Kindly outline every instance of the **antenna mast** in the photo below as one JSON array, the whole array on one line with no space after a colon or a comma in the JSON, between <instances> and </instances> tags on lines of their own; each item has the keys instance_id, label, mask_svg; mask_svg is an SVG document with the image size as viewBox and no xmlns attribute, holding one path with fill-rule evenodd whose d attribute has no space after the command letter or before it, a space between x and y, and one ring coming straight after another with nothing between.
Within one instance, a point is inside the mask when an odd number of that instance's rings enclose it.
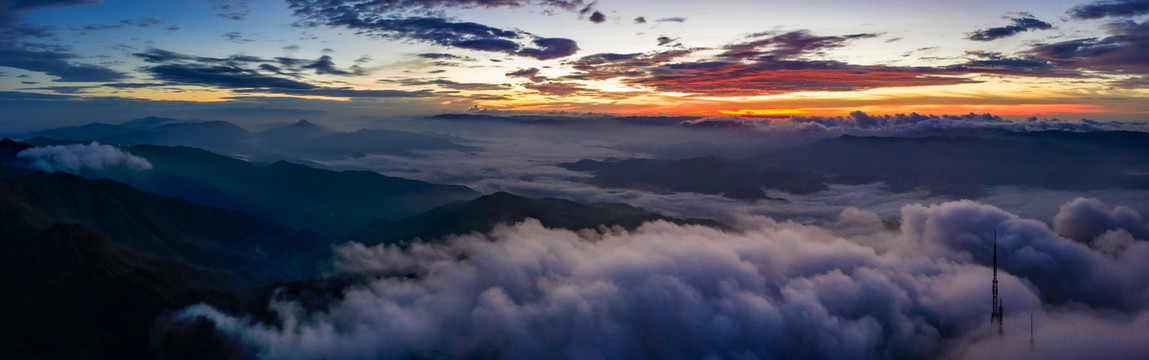
<instances>
[{"instance_id":1,"label":"antenna mast","mask_svg":"<svg viewBox=\"0 0 1149 360\"><path fill-rule=\"evenodd\" d=\"M999 335L1003 333L1003 307L1001 298L999 297L997 271L998 270L997 259L997 232L994 228L993 272L992 289L991 327L995 321L997 324Z\"/></svg>"}]
</instances>

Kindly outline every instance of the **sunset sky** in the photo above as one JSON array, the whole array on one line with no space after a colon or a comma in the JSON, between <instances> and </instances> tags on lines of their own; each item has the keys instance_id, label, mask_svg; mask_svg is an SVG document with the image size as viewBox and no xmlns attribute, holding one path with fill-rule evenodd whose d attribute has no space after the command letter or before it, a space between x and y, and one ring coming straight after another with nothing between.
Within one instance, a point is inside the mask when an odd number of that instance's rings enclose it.
<instances>
[{"instance_id":1,"label":"sunset sky","mask_svg":"<svg viewBox=\"0 0 1149 360\"><path fill-rule=\"evenodd\" d=\"M1012 118L1041 117L1129 121L1146 119L1149 102L1149 2L1142 0L1107 2L1071 1L778 1L474 0L174 0L1 0L0 5L0 96L13 128L122 120L135 116L185 114L184 118L348 118L425 115L474 109L649 114L758 115L843 115L856 110L879 114L916 112L926 114L990 113Z\"/></svg>"}]
</instances>

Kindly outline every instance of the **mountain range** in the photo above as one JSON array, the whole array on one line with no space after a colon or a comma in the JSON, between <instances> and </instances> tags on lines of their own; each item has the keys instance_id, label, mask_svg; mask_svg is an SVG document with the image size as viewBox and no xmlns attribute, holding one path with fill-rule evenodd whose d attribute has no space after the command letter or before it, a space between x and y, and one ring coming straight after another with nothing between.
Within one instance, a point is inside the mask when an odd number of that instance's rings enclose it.
<instances>
[{"instance_id":1,"label":"mountain range","mask_svg":"<svg viewBox=\"0 0 1149 360\"><path fill-rule=\"evenodd\" d=\"M7 325L0 330L0 346L11 358L117 358L150 359L247 358L253 355L216 332L212 324L203 320L173 321L170 314L184 307L201 302L235 314L250 314L255 320L271 324L281 320L265 306L272 299L300 300L317 310L339 299L344 291L363 279L320 275L331 256L332 241L317 232L301 230L242 212L147 192L116 180L67 174L38 172L27 168L28 160L15 155L33 146L4 139L0 143L0 226L0 318ZM440 241L447 235L490 231L496 224L517 222L529 217L539 219L545 226L574 229L616 226L632 229L645 221L664 220L678 223L723 226L708 220L671 218L622 204L584 204L562 199L532 199L501 192L472 199L470 189L392 178L368 172L334 172L283 162L261 166L194 148L138 145L127 149L155 164L150 177L126 178L143 182L182 179L179 185L216 189L228 201L264 202L263 209L302 207L326 199L326 210L342 207L344 213L362 217L417 204L431 207L437 195L446 205L393 221L385 217L370 221L344 239L373 244L402 244L413 240ZM352 210L357 206L369 206L385 210ZM320 216L296 209L298 217ZM249 191L248 197L231 197Z\"/></svg>"},{"instance_id":2,"label":"mountain range","mask_svg":"<svg viewBox=\"0 0 1149 360\"><path fill-rule=\"evenodd\" d=\"M189 146L229 155L240 155L256 160L335 160L372 154L395 155L411 155L412 151L435 150L474 151L477 147L457 143L457 139L441 135L382 129L362 129L351 132L334 131L304 120L253 133L227 121L189 121L156 117L146 117L119 124L93 123L81 126L73 126L19 134L8 134L7 137L33 142L37 145L48 145L50 141L66 143L97 141L101 143L122 145L145 144L168 146Z\"/></svg>"},{"instance_id":3,"label":"mountain range","mask_svg":"<svg viewBox=\"0 0 1149 360\"><path fill-rule=\"evenodd\" d=\"M188 187L165 187L173 176L204 184L217 191L226 201L222 204L209 204L240 210L273 221L311 229L332 237L341 237L378 218L394 220L422 212L445 203L477 197L478 193L464 186L431 184L426 182L386 176L371 171L332 171L281 161L264 166L190 147L171 147L148 145L137 145L128 148L129 152L147 159L153 166L153 170L125 175L124 181L146 190L180 196L176 191L187 191ZM185 195L189 200L214 198L214 193L204 197ZM158 179L155 174L170 174Z\"/></svg>"},{"instance_id":4,"label":"mountain range","mask_svg":"<svg viewBox=\"0 0 1149 360\"><path fill-rule=\"evenodd\" d=\"M977 197L989 186L1013 186L1076 191L1114 188L1149 189L1149 168L1143 161L1149 154L1149 134L1136 132L1079 132L1055 131L1033 132L981 131L954 136L903 137L863 137L846 135L735 160L708 157L673 160L649 159L630 159L610 161L585 160L560 164L564 168L592 173L585 181L602 187L635 189L659 193L688 191L749 200L767 199L765 191L771 189L797 194L805 194L826 189L828 184L859 184L883 182L894 191L903 192L918 189L959 198Z\"/></svg>"},{"instance_id":5,"label":"mountain range","mask_svg":"<svg viewBox=\"0 0 1149 360\"><path fill-rule=\"evenodd\" d=\"M669 217L628 205L607 203L584 204L564 199L550 198L528 198L504 192L499 192L468 201L457 201L396 222L377 220L351 234L344 240L360 242L367 245L408 243L413 240L433 241L449 235L489 232L496 224L513 224L532 217L547 227L574 230L618 226L631 230L646 222L662 220L680 224L696 224L724 228L723 224L707 219L685 219Z\"/></svg>"}]
</instances>

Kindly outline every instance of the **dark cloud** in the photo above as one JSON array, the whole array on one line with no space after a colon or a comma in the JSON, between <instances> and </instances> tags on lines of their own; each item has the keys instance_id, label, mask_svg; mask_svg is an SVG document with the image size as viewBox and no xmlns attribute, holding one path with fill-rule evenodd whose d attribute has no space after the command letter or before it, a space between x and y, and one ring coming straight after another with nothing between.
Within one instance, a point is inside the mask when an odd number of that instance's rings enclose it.
<instances>
[{"instance_id":1,"label":"dark cloud","mask_svg":"<svg viewBox=\"0 0 1149 360\"><path fill-rule=\"evenodd\" d=\"M1080 73L1076 71L1060 68L1056 62L1031 56L1025 57L1009 57L999 53L987 52L969 52L967 62L943 67L942 69L957 73L977 73L1045 77L1082 77Z\"/></svg>"},{"instance_id":2,"label":"dark cloud","mask_svg":"<svg viewBox=\"0 0 1149 360\"><path fill-rule=\"evenodd\" d=\"M589 17L588 19L592 22L597 23L601 23L605 21L606 20L606 16L602 13L598 11L594 11Z\"/></svg>"},{"instance_id":3,"label":"dark cloud","mask_svg":"<svg viewBox=\"0 0 1149 360\"><path fill-rule=\"evenodd\" d=\"M1149 62L1139 51L1146 46L1146 25L1129 22L1110 26L1114 35L1109 38L1076 40L1062 43L1035 45L1033 50L1012 56L989 52L970 52L966 61L952 65L911 67L879 65L858 65L832 60L822 60L829 50L841 48L856 40L876 38L879 34L865 33L834 36L818 36L805 31L752 34L749 41L724 45L720 54L690 62L681 60L687 55L695 53L699 49L681 49L659 52L622 54L612 53L594 54L565 62L579 72L563 77L569 80L596 80L617 79L623 83L660 91L712 96L751 96L806 91L852 91L876 88L960 84L980 81L964 75L975 74L1046 77L1086 77L1082 70L1105 70L1117 72L1142 72Z\"/></svg>"},{"instance_id":4,"label":"dark cloud","mask_svg":"<svg viewBox=\"0 0 1149 360\"><path fill-rule=\"evenodd\" d=\"M242 44L247 43L255 41L247 38L241 33L237 32L229 32L221 35L221 37L228 41L238 44Z\"/></svg>"},{"instance_id":5,"label":"dark cloud","mask_svg":"<svg viewBox=\"0 0 1149 360\"><path fill-rule=\"evenodd\" d=\"M39 8L56 7L63 7L85 5L99 3L99 0L10 0L5 4L9 10L27 10Z\"/></svg>"},{"instance_id":6,"label":"dark cloud","mask_svg":"<svg viewBox=\"0 0 1149 360\"><path fill-rule=\"evenodd\" d=\"M470 57L444 53L423 53L416 56L426 59L439 60L445 60L468 61L475 61L475 59Z\"/></svg>"},{"instance_id":7,"label":"dark cloud","mask_svg":"<svg viewBox=\"0 0 1149 360\"><path fill-rule=\"evenodd\" d=\"M236 91L242 93L272 93L288 95L309 96L339 97L358 98L424 98L437 96L435 93L429 90L417 90L413 91L401 90L364 90L345 87L316 87L299 89L293 88L240 89Z\"/></svg>"},{"instance_id":8,"label":"dark cloud","mask_svg":"<svg viewBox=\"0 0 1149 360\"><path fill-rule=\"evenodd\" d=\"M537 76L539 72L539 68L527 68L525 69L521 69L507 73L506 72L505 76L510 77L522 77L529 78Z\"/></svg>"},{"instance_id":9,"label":"dark cloud","mask_svg":"<svg viewBox=\"0 0 1149 360\"><path fill-rule=\"evenodd\" d=\"M77 6L99 3L99 0L2 0L0 3L0 27L4 27L9 25L19 17L18 13L29 10L41 8Z\"/></svg>"},{"instance_id":10,"label":"dark cloud","mask_svg":"<svg viewBox=\"0 0 1149 360\"><path fill-rule=\"evenodd\" d=\"M510 88L508 85L502 84L474 83L461 83L443 79L432 82L441 87L454 90L484 91L506 90Z\"/></svg>"},{"instance_id":11,"label":"dark cloud","mask_svg":"<svg viewBox=\"0 0 1149 360\"><path fill-rule=\"evenodd\" d=\"M572 55L578 48L574 40L553 38L541 38L529 33L518 30L507 30L471 22L459 22L440 17L416 16L405 16L411 8L473 7L523 6L528 3L516 1L465 1L457 2L435 1L346 1L290 0L290 7L299 19L298 25L308 27L321 26L350 28L364 34L385 38L422 41L439 45L479 51L497 52L545 60ZM575 3L567 1L543 1L541 5L563 7Z\"/></svg>"},{"instance_id":12,"label":"dark cloud","mask_svg":"<svg viewBox=\"0 0 1149 360\"><path fill-rule=\"evenodd\" d=\"M80 94L84 93L88 90L94 88L90 86L49 86L47 87L25 88L21 88L17 90L39 90L50 91L59 94Z\"/></svg>"},{"instance_id":13,"label":"dark cloud","mask_svg":"<svg viewBox=\"0 0 1149 360\"><path fill-rule=\"evenodd\" d=\"M156 25L163 24L163 21L157 18L152 17L139 20L126 19L112 25L88 25L83 27L84 30L93 31L113 29L118 29L133 26L144 28Z\"/></svg>"},{"instance_id":14,"label":"dark cloud","mask_svg":"<svg viewBox=\"0 0 1149 360\"><path fill-rule=\"evenodd\" d=\"M268 93L303 96L347 97L364 98L419 98L435 96L434 92L427 90L410 91L402 90L371 90L324 86L306 82L302 76L306 70L321 75L356 75L365 73L357 65L347 70L337 68L331 56L325 55L314 61L310 60L282 57L271 59L239 55L223 58L202 57L187 55L159 49L150 49L145 52L134 54L147 62L160 64L142 69L158 80L171 84L195 85L227 89L240 93Z\"/></svg>"},{"instance_id":15,"label":"dark cloud","mask_svg":"<svg viewBox=\"0 0 1149 360\"><path fill-rule=\"evenodd\" d=\"M537 47L531 48L524 48L518 51L516 55L535 58L541 60L545 60L566 57L574 54L578 49L577 44L572 40L561 38L537 38L531 42Z\"/></svg>"},{"instance_id":16,"label":"dark cloud","mask_svg":"<svg viewBox=\"0 0 1149 360\"><path fill-rule=\"evenodd\" d=\"M128 77L124 73L100 66L74 63L76 56L69 53L49 51L22 50L23 49L0 49L0 66L6 66L31 71L41 72L58 77L57 81L68 82L100 82L120 80Z\"/></svg>"},{"instance_id":17,"label":"dark cloud","mask_svg":"<svg viewBox=\"0 0 1149 360\"><path fill-rule=\"evenodd\" d=\"M277 57L273 59L266 59L254 56L244 55L235 55L224 58L205 57L188 55L161 49L152 48L142 52L132 54L150 63L170 63L191 64L199 66L205 66L220 65L237 68L242 68L256 63L260 69L283 75L298 77L302 72L310 70L319 75L339 75L343 76L362 75L367 72L357 65L353 65L349 70L340 69L334 62L334 58L329 55L324 55L315 60L310 60L287 57Z\"/></svg>"},{"instance_id":18,"label":"dark cloud","mask_svg":"<svg viewBox=\"0 0 1149 360\"><path fill-rule=\"evenodd\" d=\"M646 23L646 21L645 17L639 16L634 19L634 23L638 24L642 24Z\"/></svg>"},{"instance_id":19,"label":"dark cloud","mask_svg":"<svg viewBox=\"0 0 1149 360\"><path fill-rule=\"evenodd\" d=\"M595 54L566 62L574 68L585 73L576 75L583 79L594 79L601 80L624 76L640 76L642 69L659 66L673 61L685 56L692 54L695 50L686 49L682 50L674 50L646 53L630 53L626 54L608 53Z\"/></svg>"},{"instance_id":20,"label":"dark cloud","mask_svg":"<svg viewBox=\"0 0 1149 360\"><path fill-rule=\"evenodd\" d=\"M51 26L39 26L26 23L6 27L0 22L0 48L19 48L24 47L33 40L43 40L56 38L56 28Z\"/></svg>"},{"instance_id":21,"label":"dark cloud","mask_svg":"<svg viewBox=\"0 0 1149 360\"><path fill-rule=\"evenodd\" d=\"M162 83L127 83L121 82L119 83L108 83L100 85L106 87L124 89L141 88L145 88L161 86L166 85Z\"/></svg>"},{"instance_id":22,"label":"dark cloud","mask_svg":"<svg viewBox=\"0 0 1149 360\"><path fill-rule=\"evenodd\" d=\"M1149 0L1118 0L1116 1L1103 1L1077 6L1068 11L1069 15L1075 19L1096 19L1108 17L1130 17L1149 13Z\"/></svg>"},{"instance_id":23,"label":"dark cloud","mask_svg":"<svg viewBox=\"0 0 1149 360\"><path fill-rule=\"evenodd\" d=\"M49 94L33 93L14 91L0 91L0 100L7 101L24 101L67 100L75 99L77 97L71 95Z\"/></svg>"},{"instance_id":24,"label":"dark cloud","mask_svg":"<svg viewBox=\"0 0 1149 360\"><path fill-rule=\"evenodd\" d=\"M667 36L658 36L657 41L659 46L681 46L681 44L677 43L678 39L674 38L671 38Z\"/></svg>"},{"instance_id":25,"label":"dark cloud","mask_svg":"<svg viewBox=\"0 0 1149 360\"><path fill-rule=\"evenodd\" d=\"M212 5L218 16L225 19L237 21L245 20L250 13L250 9L247 4L247 0L208 0Z\"/></svg>"},{"instance_id":26,"label":"dark cloud","mask_svg":"<svg viewBox=\"0 0 1149 360\"><path fill-rule=\"evenodd\" d=\"M476 83L462 83L441 78L434 79L404 78L396 80L380 80L381 83L397 83L406 86L416 86L435 85L444 89L456 90L479 91L508 90L511 86L504 84Z\"/></svg>"},{"instance_id":27,"label":"dark cloud","mask_svg":"<svg viewBox=\"0 0 1149 360\"><path fill-rule=\"evenodd\" d=\"M584 66L585 73L574 75L592 79L621 78L621 82L666 92L674 92L712 96L754 96L766 94L777 94L801 91L854 91L874 88L957 84L975 82L937 69L922 67L895 67L875 65L855 65L834 61L780 60L763 59L752 63L716 60L681 63L667 63L646 67L620 66L615 62L594 66Z\"/></svg>"},{"instance_id":28,"label":"dark cloud","mask_svg":"<svg viewBox=\"0 0 1149 360\"><path fill-rule=\"evenodd\" d=\"M542 82L538 83L528 83L521 85L528 89L533 90L545 96L560 97L572 96L577 95L596 94L598 91L587 88L575 83L555 82Z\"/></svg>"},{"instance_id":29,"label":"dark cloud","mask_svg":"<svg viewBox=\"0 0 1149 360\"><path fill-rule=\"evenodd\" d=\"M1053 43L1036 44L1026 53L1035 58L1055 62L1059 68L1074 70L1087 70L1102 71L1120 74L1149 74L1149 57L1144 49L1149 48L1149 21L1138 23L1131 21L1111 23L1107 29L1110 36L1102 38L1092 38L1071 40Z\"/></svg>"},{"instance_id":30,"label":"dark cloud","mask_svg":"<svg viewBox=\"0 0 1149 360\"><path fill-rule=\"evenodd\" d=\"M579 0L378 0L374 1L356 0L331 0L325 6L356 12L371 12L397 14L417 12L426 12L432 10L452 8L460 9L483 8L496 8L500 7L515 8L530 6L536 6L561 9L573 11L583 6L583 2ZM297 7L299 3L304 3L311 0L290 0L292 7Z\"/></svg>"},{"instance_id":31,"label":"dark cloud","mask_svg":"<svg viewBox=\"0 0 1149 360\"><path fill-rule=\"evenodd\" d=\"M682 23L686 21L686 17L669 17L665 18L661 18L654 21L658 22L673 22Z\"/></svg>"},{"instance_id":32,"label":"dark cloud","mask_svg":"<svg viewBox=\"0 0 1149 360\"><path fill-rule=\"evenodd\" d=\"M1143 76L1137 77L1130 78L1113 83L1113 85L1124 88L1135 89L1145 88L1149 88L1149 76Z\"/></svg>"},{"instance_id":33,"label":"dark cloud","mask_svg":"<svg viewBox=\"0 0 1149 360\"><path fill-rule=\"evenodd\" d=\"M342 76L363 75L366 72L357 66L353 66L351 70L344 70L337 68L331 56L327 55L323 55L317 60L309 64L302 67L304 69L310 69L314 70L316 74L325 75L338 75Z\"/></svg>"},{"instance_id":34,"label":"dark cloud","mask_svg":"<svg viewBox=\"0 0 1149 360\"><path fill-rule=\"evenodd\" d=\"M1022 14L1022 17L1008 18L1012 21L1011 25L990 28L976 31L968 35L966 39L978 41L990 41L1015 35L1021 32L1033 30L1046 30L1054 28L1052 24L1042 21L1028 14Z\"/></svg>"},{"instance_id":35,"label":"dark cloud","mask_svg":"<svg viewBox=\"0 0 1149 360\"><path fill-rule=\"evenodd\" d=\"M820 55L821 51L845 46L847 42L859 39L874 38L879 34L865 33L837 36L814 36L804 29L781 34L769 33L755 34L751 36L762 38L751 42L731 44L724 47L726 51L719 56L723 58L740 59L763 58L787 58L810 55Z\"/></svg>"},{"instance_id":36,"label":"dark cloud","mask_svg":"<svg viewBox=\"0 0 1149 360\"><path fill-rule=\"evenodd\" d=\"M291 79L271 76L262 74L257 71L233 66L222 65L210 66L204 65L166 64L146 68L145 71L153 75L155 79L176 83L234 89L254 88L308 90L317 88L318 86Z\"/></svg>"},{"instance_id":37,"label":"dark cloud","mask_svg":"<svg viewBox=\"0 0 1149 360\"><path fill-rule=\"evenodd\" d=\"M653 222L632 231L604 229L577 232L545 228L536 220L497 227L488 234L473 234L414 244L406 248L349 243L335 248L334 274L363 277L365 284L350 286L325 311L313 311L293 298L275 297L266 305L283 321L265 325L200 304L184 310L177 319L206 317L219 331L254 349L262 358L393 358L415 356L455 358L599 358L924 359L980 359L1007 353L1009 358L1067 359L1097 356L1122 359L1138 359L1149 342L1135 330L1149 323L1147 304L1149 242L1124 242L1121 248L1096 249L1056 236L1043 223L970 201L901 207L900 229L887 229L872 212L844 210L836 223L818 227L751 216L741 217L735 231ZM999 232L1000 287L1005 309L1006 336L995 336L987 318L994 231ZM1037 320L1035 350L1028 350L1029 314Z\"/></svg>"},{"instance_id":38,"label":"dark cloud","mask_svg":"<svg viewBox=\"0 0 1149 360\"><path fill-rule=\"evenodd\" d=\"M237 63L258 62L268 61L261 58L250 56L237 55L227 58L218 58L194 56L183 54L156 48L150 48L142 52L131 54L142 59L146 62L151 63L163 63L189 61L208 63L228 63L233 64Z\"/></svg>"}]
</instances>

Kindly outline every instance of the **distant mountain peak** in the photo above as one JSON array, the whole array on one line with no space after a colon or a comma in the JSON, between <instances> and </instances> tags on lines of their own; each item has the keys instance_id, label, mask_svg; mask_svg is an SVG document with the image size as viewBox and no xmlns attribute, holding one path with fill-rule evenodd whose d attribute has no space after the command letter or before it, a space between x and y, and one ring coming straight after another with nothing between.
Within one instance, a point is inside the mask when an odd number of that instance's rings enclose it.
<instances>
[{"instance_id":1,"label":"distant mountain peak","mask_svg":"<svg viewBox=\"0 0 1149 360\"><path fill-rule=\"evenodd\" d=\"M152 116L147 116L147 117L131 120L121 124L119 126L126 128L139 129L149 129L168 124L182 122L182 120Z\"/></svg>"}]
</instances>

